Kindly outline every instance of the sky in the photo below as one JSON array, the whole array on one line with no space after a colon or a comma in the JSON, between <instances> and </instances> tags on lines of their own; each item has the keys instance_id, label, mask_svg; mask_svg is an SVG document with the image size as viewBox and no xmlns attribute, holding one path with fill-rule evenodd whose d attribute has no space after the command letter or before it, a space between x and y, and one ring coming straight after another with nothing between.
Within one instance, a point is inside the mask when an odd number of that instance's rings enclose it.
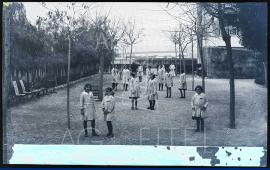
<instances>
[{"instance_id":1,"label":"sky","mask_svg":"<svg viewBox=\"0 0 270 170\"><path fill-rule=\"evenodd\" d=\"M136 44L134 48L134 52L153 51L174 51L174 45L170 42L167 30L172 30L177 25L177 21L165 12L164 9L166 9L167 3L140 3L122 2L112 3L114 2L107 3L103 2L101 3L94 3L94 5L90 12L86 15L95 16L96 13L105 14L109 13L109 17L113 19L119 18L127 22L127 21L131 19L136 21L136 27L138 30L142 28L144 29L141 39L140 43ZM35 23L37 16L46 16L47 9L42 6L41 3L35 2L24 2L26 10L26 15L30 22ZM62 4L52 2L47 4L52 8L56 6L61 9Z\"/></svg>"},{"instance_id":2,"label":"sky","mask_svg":"<svg viewBox=\"0 0 270 170\"><path fill-rule=\"evenodd\" d=\"M144 29L143 34L140 39L140 42L134 46L133 52L136 54L138 52L158 52L160 51L165 52L171 51L171 55L174 55L174 44L170 41L169 36L169 31L175 30L179 23L179 19L178 21L170 15L177 16L182 22L186 19L179 8L175 8L175 4L169 3L147 2L149 3L141 2L96 2L88 4L92 4L92 8L87 12L86 17L95 17L97 14L102 15L108 15L112 19L118 19L123 20L126 24L130 20L135 20L136 24L136 29L138 30L142 28ZM48 11L45 7L42 6L40 2L23 2L26 9L26 15L29 21L34 24L38 16L45 16ZM63 2L47 2L47 7L51 8L51 9L55 8L64 9L67 3ZM224 46L225 44L221 38L215 38L210 41L204 45L211 46ZM237 37L232 37L232 46L236 47L240 47L239 40ZM190 57L191 53L191 47L187 46L186 54ZM194 53L196 57L196 43L194 43ZM119 49L120 54L122 54L122 49ZM169 11L170 16L165 10ZM129 49L126 50L129 52ZM81 4L77 3L79 5Z\"/></svg>"}]
</instances>

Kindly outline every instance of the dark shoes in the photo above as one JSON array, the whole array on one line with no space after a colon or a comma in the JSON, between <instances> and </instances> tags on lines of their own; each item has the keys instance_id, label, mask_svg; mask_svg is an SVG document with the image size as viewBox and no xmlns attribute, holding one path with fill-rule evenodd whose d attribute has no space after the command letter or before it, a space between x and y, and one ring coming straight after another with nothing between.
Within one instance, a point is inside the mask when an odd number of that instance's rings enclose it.
<instances>
[{"instance_id":1,"label":"dark shoes","mask_svg":"<svg viewBox=\"0 0 270 170\"><path fill-rule=\"evenodd\" d=\"M112 134L109 133L105 136L109 138L115 137L114 136L113 132Z\"/></svg>"},{"instance_id":2,"label":"dark shoes","mask_svg":"<svg viewBox=\"0 0 270 170\"><path fill-rule=\"evenodd\" d=\"M93 138L95 136L100 136L95 132L93 132L92 134Z\"/></svg>"}]
</instances>

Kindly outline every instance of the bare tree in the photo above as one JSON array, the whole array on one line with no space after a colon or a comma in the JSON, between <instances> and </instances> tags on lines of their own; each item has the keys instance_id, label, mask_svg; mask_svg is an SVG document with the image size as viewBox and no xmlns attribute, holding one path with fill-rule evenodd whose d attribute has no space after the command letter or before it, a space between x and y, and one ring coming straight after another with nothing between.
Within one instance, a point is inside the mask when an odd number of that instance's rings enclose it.
<instances>
[{"instance_id":1,"label":"bare tree","mask_svg":"<svg viewBox=\"0 0 270 170\"><path fill-rule=\"evenodd\" d=\"M124 24L122 23L120 19L116 20L110 20L108 23L108 33L110 44L110 48L113 52L112 61L114 62L112 63L114 67L115 53L115 46L116 48L119 44L119 43L123 38L125 34L125 28L126 28Z\"/></svg>"},{"instance_id":2,"label":"bare tree","mask_svg":"<svg viewBox=\"0 0 270 170\"><path fill-rule=\"evenodd\" d=\"M228 64L229 69L230 89L230 128L235 128L235 93L234 72L234 68L233 66L234 64L232 56L231 37L228 30L226 30L226 26L230 25L231 24L228 19L233 19L231 18L227 18L230 11L230 16L232 14L237 14L237 9L235 5L235 3L202 3L202 6L207 12L209 14L213 17L217 18L219 22L219 26L221 33L223 41L225 42L227 54Z\"/></svg>"},{"instance_id":3,"label":"bare tree","mask_svg":"<svg viewBox=\"0 0 270 170\"><path fill-rule=\"evenodd\" d=\"M181 53L181 56L183 60L184 73L186 73L186 66L184 56L184 52L185 52L187 47L191 42L191 40L189 36L188 30L181 25L180 26L178 34L178 41L179 49L179 53ZM182 71L180 69L180 75ZM180 54L179 57L180 59Z\"/></svg>"},{"instance_id":4,"label":"bare tree","mask_svg":"<svg viewBox=\"0 0 270 170\"><path fill-rule=\"evenodd\" d=\"M123 43L128 44L126 45L130 46L130 66L129 66L131 70L131 61L133 52L133 48L135 44L139 43L140 38L143 34L143 28L137 29L136 27L136 23L134 19L132 23L131 19L127 24L125 30L125 36L123 40Z\"/></svg>"},{"instance_id":5,"label":"bare tree","mask_svg":"<svg viewBox=\"0 0 270 170\"><path fill-rule=\"evenodd\" d=\"M210 36L213 31L213 30L210 29L214 19L210 18L209 20L203 20L203 15L205 15L205 13L203 13L202 8L200 3L175 3L173 8L178 7L179 14L178 15L172 14L168 10L164 9L164 11L179 22L183 27L188 29L192 34L196 35L198 53L201 60L202 73L201 78L202 76L202 85L205 91L205 70L204 66L203 45L203 41L206 37Z\"/></svg>"},{"instance_id":6,"label":"bare tree","mask_svg":"<svg viewBox=\"0 0 270 170\"><path fill-rule=\"evenodd\" d=\"M46 3L43 2L42 4L45 8L49 10L49 16L53 14L57 17L58 17L58 21L61 21L61 24L54 24L58 27L53 27L55 28L53 33L57 32L61 28L66 27L68 31L68 54L67 83L67 111L68 129L70 129L70 102L69 98L70 96L69 92L70 88L69 86L70 82L70 65L71 47L71 43L74 38L76 34L81 34L79 33L74 31L79 24L78 25L78 20L83 17L84 17L88 10L92 5L93 4L77 3L74 2L70 3L66 3L65 9L64 10L56 9L49 8Z\"/></svg>"},{"instance_id":7,"label":"bare tree","mask_svg":"<svg viewBox=\"0 0 270 170\"><path fill-rule=\"evenodd\" d=\"M175 53L177 59L178 56L177 48L178 40L178 35L177 30L173 30L175 31L169 31L169 38L174 45ZM179 54L179 65L181 71L181 59Z\"/></svg>"},{"instance_id":8,"label":"bare tree","mask_svg":"<svg viewBox=\"0 0 270 170\"><path fill-rule=\"evenodd\" d=\"M99 88L99 99L102 100L103 96L103 83L104 63L104 59L105 51L110 52L110 55L112 55L112 60L114 65L114 63L115 47L119 44L124 36L125 32L125 27L123 23L122 23L120 19L116 20L113 20L109 19L109 14L103 16L99 15L98 15L93 19L92 20L95 31L95 36L97 39L97 43L96 48L98 55L100 59L99 73L100 75Z\"/></svg>"}]
</instances>

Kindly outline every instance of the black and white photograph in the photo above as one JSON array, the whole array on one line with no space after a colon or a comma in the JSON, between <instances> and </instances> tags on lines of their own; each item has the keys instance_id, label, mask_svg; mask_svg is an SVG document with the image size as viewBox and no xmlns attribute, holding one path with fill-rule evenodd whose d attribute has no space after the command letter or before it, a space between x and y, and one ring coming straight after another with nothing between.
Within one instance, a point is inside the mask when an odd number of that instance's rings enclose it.
<instances>
[{"instance_id":1,"label":"black and white photograph","mask_svg":"<svg viewBox=\"0 0 270 170\"><path fill-rule=\"evenodd\" d=\"M108 166L194 166L263 167L267 166L268 102L267 98L268 74L267 44L268 30L268 2L109 2L93 2L2 2L2 146L3 164L22 165L67 165Z\"/></svg>"}]
</instances>

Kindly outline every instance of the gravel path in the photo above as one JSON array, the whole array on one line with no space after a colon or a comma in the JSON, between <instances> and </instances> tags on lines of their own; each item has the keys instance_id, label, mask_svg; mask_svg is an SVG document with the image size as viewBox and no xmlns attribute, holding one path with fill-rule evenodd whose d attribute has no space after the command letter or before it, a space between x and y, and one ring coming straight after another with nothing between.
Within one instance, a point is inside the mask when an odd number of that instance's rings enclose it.
<instances>
[{"instance_id":1,"label":"gravel path","mask_svg":"<svg viewBox=\"0 0 270 170\"><path fill-rule=\"evenodd\" d=\"M165 98L165 87L163 92L159 92L159 98L156 109L153 111L147 110L148 102L143 94L138 104L139 110L131 110L131 102L128 98L128 92L123 92L121 85L115 95L117 101L116 108L116 116L117 120L113 123L115 134L115 138L106 139L107 128L100 109L97 114L96 127L100 133L100 137L83 137L82 124L79 109L79 97L85 83L90 81L90 83L97 83L98 79L98 75L94 75L90 79L72 86L70 90L70 109L72 114L71 121L71 130L67 130L66 101L66 89L60 89L56 93L45 96L33 101L9 109L10 119L8 123L8 158L12 153L12 145L17 144L89 144L152 145L178 145L201 146L205 145L210 146L262 146L266 147L267 141L267 90L265 87L255 84L253 80L239 79L235 80L236 92L236 129L229 129L229 81L226 79L206 79L206 92L209 102L209 106L207 109L208 118L205 122L206 133L202 133L194 132L196 123L191 118L191 113L190 100L194 93L190 89L186 93L186 99L181 99L179 91L177 89L178 78L173 79L175 85L172 89L172 98ZM110 75L105 75L104 82L104 88L110 85L111 78ZM191 78L188 74L187 80L188 88L191 88ZM195 85L200 83L198 76L195 80ZM145 89L145 79L144 81L143 93ZM96 102L98 108L101 102Z\"/></svg>"}]
</instances>

